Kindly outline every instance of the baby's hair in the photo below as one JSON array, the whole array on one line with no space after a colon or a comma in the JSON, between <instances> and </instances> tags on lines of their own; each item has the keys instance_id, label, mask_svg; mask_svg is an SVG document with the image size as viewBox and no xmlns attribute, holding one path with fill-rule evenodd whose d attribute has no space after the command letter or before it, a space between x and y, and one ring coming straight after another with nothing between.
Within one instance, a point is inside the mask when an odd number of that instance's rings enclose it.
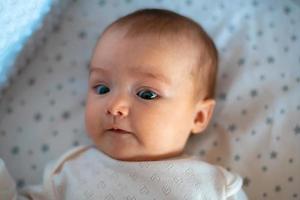
<instances>
[{"instance_id":1,"label":"baby's hair","mask_svg":"<svg viewBox=\"0 0 300 200\"><path fill-rule=\"evenodd\" d=\"M199 100L200 98L205 99L210 99L214 98L218 63L218 53L213 41L200 25L193 20L169 10L159 9L141 9L122 17L115 21L106 28L102 34L102 35L110 29L119 28L126 28L126 32L125 37L132 38L145 35L156 35L160 38L167 38L172 36L176 38L180 37L184 37L189 40L201 51L197 61L197 66L193 67L191 74L195 81L195 98ZM204 94L204 96L200 96L200 94Z\"/></svg>"}]
</instances>

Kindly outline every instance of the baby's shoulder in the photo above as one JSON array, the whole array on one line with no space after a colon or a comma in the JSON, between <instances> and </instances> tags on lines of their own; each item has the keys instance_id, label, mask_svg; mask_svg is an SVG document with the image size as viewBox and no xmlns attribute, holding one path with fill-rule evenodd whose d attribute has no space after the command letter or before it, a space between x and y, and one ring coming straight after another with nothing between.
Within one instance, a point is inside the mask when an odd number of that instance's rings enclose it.
<instances>
[{"instance_id":1,"label":"baby's shoulder","mask_svg":"<svg viewBox=\"0 0 300 200\"><path fill-rule=\"evenodd\" d=\"M91 149L91 146L86 146L80 145L69 150L62 154L58 159L54 160L49 163L48 164L46 168L46 176L51 176L51 175L59 173L66 162L78 159L81 156L85 153L90 149Z\"/></svg>"},{"instance_id":2,"label":"baby's shoulder","mask_svg":"<svg viewBox=\"0 0 300 200\"><path fill-rule=\"evenodd\" d=\"M205 174L209 175L205 177L211 179L211 181L218 185L222 187L224 191L226 197L229 197L235 194L239 191L241 190L243 184L243 180L241 176L238 174L234 172L226 170L224 167L218 165L214 165L194 158L194 163L193 167L198 169L201 174ZM197 168L197 163L198 163L198 167Z\"/></svg>"},{"instance_id":3,"label":"baby's shoulder","mask_svg":"<svg viewBox=\"0 0 300 200\"><path fill-rule=\"evenodd\" d=\"M226 187L225 189L227 198L237 193L241 190L243 184L243 180L241 176L238 174L234 172L230 172L222 167L220 166L216 166L221 172L223 176L225 183Z\"/></svg>"}]
</instances>

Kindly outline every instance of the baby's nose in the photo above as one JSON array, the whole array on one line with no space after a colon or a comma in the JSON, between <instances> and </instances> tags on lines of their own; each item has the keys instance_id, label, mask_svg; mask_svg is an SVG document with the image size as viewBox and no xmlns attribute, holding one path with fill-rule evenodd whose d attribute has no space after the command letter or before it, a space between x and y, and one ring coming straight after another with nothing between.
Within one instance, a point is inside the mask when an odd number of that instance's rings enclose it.
<instances>
[{"instance_id":1,"label":"baby's nose","mask_svg":"<svg viewBox=\"0 0 300 200\"><path fill-rule=\"evenodd\" d=\"M120 117L124 117L128 115L128 108L122 107L112 107L114 108L107 109L107 114L110 115Z\"/></svg>"},{"instance_id":2,"label":"baby's nose","mask_svg":"<svg viewBox=\"0 0 300 200\"><path fill-rule=\"evenodd\" d=\"M129 112L128 102L124 99L123 98L119 98L112 101L111 101L107 108L106 114L115 116L119 117L123 117L122 118L127 116Z\"/></svg>"}]
</instances>

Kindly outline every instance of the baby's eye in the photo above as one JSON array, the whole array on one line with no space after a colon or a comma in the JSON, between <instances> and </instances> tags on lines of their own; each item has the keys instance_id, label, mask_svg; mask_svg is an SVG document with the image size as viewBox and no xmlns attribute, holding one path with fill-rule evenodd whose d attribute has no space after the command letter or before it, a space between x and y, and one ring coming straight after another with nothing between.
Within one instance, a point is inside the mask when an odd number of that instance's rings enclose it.
<instances>
[{"instance_id":1,"label":"baby's eye","mask_svg":"<svg viewBox=\"0 0 300 200\"><path fill-rule=\"evenodd\" d=\"M95 86L96 93L99 94L104 94L110 91L110 89L104 85L97 85L99 86Z\"/></svg>"},{"instance_id":2,"label":"baby's eye","mask_svg":"<svg viewBox=\"0 0 300 200\"><path fill-rule=\"evenodd\" d=\"M144 99L149 100L151 100L158 96L156 93L149 90L142 90L138 92L137 95Z\"/></svg>"}]
</instances>

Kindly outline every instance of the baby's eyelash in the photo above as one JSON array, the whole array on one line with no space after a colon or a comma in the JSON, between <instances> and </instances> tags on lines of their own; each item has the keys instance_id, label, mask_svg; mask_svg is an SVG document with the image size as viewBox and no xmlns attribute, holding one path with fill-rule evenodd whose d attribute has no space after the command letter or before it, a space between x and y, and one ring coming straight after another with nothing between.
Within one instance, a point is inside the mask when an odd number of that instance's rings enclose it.
<instances>
[{"instance_id":1,"label":"baby's eyelash","mask_svg":"<svg viewBox=\"0 0 300 200\"><path fill-rule=\"evenodd\" d=\"M102 90L100 91L104 92L104 94L109 92L110 90L108 87L102 84L98 85L97 85L92 88L96 91L97 95L98 93L97 87L98 88L100 86L105 86L101 88Z\"/></svg>"},{"instance_id":2,"label":"baby's eyelash","mask_svg":"<svg viewBox=\"0 0 300 200\"><path fill-rule=\"evenodd\" d=\"M144 100L154 100L160 98L160 94L159 96L158 93L154 91L151 90L153 89L141 89L135 94ZM97 95L103 95L109 92L110 92L110 88L103 84L99 84L95 86L94 85L93 89ZM100 87L101 86L103 87Z\"/></svg>"},{"instance_id":3,"label":"baby's eyelash","mask_svg":"<svg viewBox=\"0 0 300 200\"><path fill-rule=\"evenodd\" d=\"M147 89L144 90L140 90L137 94L139 97L140 93L141 95L146 94L147 94L147 93L141 93L144 92L144 91L148 92L148 94L148 95L144 96L145 97L147 98L140 97L146 100L153 100L159 98L159 95L157 93ZM150 94L150 97L149 95L149 91L151 93L153 94Z\"/></svg>"}]
</instances>

